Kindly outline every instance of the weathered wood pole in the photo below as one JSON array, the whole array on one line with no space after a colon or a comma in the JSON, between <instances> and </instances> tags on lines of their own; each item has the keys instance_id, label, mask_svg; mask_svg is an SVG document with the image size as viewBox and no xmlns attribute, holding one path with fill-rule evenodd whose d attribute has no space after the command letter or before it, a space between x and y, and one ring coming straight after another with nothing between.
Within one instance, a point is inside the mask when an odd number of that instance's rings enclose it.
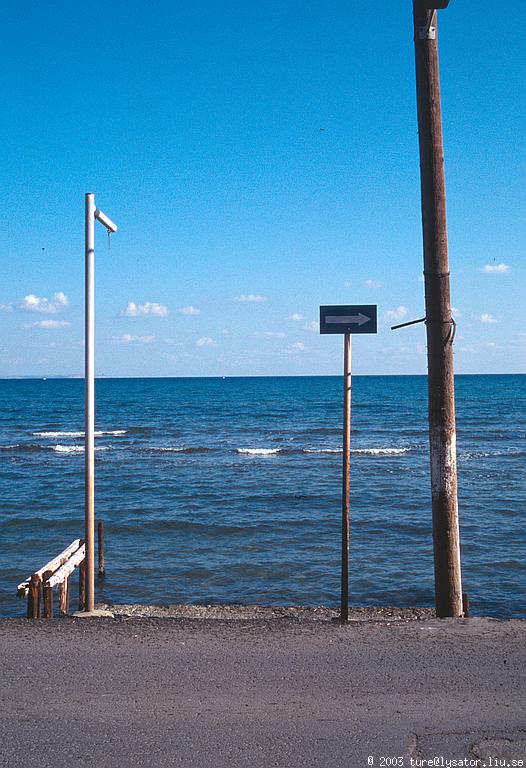
<instances>
[{"instance_id":1,"label":"weathered wood pole","mask_svg":"<svg viewBox=\"0 0 526 768\"><path fill-rule=\"evenodd\" d=\"M41 614L41 578L39 574L36 573L31 576L29 583L29 587L27 607L27 618L40 618Z\"/></svg>"},{"instance_id":2,"label":"weathered wood pole","mask_svg":"<svg viewBox=\"0 0 526 768\"><path fill-rule=\"evenodd\" d=\"M343 464L342 487L342 544L341 567L341 603L340 618L342 622L348 622L349 604L349 550L350 528L350 454L351 432L351 401L352 387L351 364L351 342L352 336L347 332L344 336L344 395L343 418Z\"/></svg>"},{"instance_id":3,"label":"weathered wood pole","mask_svg":"<svg viewBox=\"0 0 526 768\"><path fill-rule=\"evenodd\" d=\"M83 561L79 567L79 602L78 609L83 612L85 605L85 562Z\"/></svg>"},{"instance_id":4,"label":"weathered wood pole","mask_svg":"<svg viewBox=\"0 0 526 768\"><path fill-rule=\"evenodd\" d=\"M69 583L69 577L62 581L59 585L59 607L60 615L64 616L68 614L68 609Z\"/></svg>"},{"instance_id":5,"label":"weathered wood pole","mask_svg":"<svg viewBox=\"0 0 526 768\"><path fill-rule=\"evenodd\" d=\"M436 612L438 617L462 617L462 595L457 490L456 435L454 391L453 343L454 327L451 312L446 213L446 203L437 34L437 12L427 7L425 0L413 0L414 33L420 160L428 366L428 399L433 531ZM448 5L429 0L428 6Z\"/></svg>"},{"instance_id":6,"label":"weathered wood pole","mask_svg":"<svg viewBox=\"0 0 526 768\"><path fill-rule=\"evenodd\" d=\"M44 582L43 591L44 613L44 618L53 618L53 588L47 585L47 581L52 575L52 571L46 571L43 575L43 584Z\"/></svg>"},{"instance_id":7,"label":"weathered wood pole","mask_svg":"<svg viewBox=\"0 0 526 768\"><path fill-rule=\"evenodd\" d=\"M97 526L98 542L98 573L99 577L103 577L105 574L105 560L104 537L104 528L103 521L99 521Z\"/></svg>"}]
</instances>

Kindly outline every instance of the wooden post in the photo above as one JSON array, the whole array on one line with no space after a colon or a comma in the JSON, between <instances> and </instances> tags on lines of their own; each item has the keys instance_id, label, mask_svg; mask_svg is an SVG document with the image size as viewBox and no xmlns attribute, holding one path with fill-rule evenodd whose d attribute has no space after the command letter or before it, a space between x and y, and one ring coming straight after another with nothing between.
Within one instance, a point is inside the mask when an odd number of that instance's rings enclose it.
<instances>
[{"instance_id":1,"label":"wooden post","mask_svg":"<svg viewBox=\"0 0 526 768\"><path fill-rule=\"evenodd\" d=\"M344 333L344 398L343 421L343 466L342 489L342 546L341 569L341 607L340 618L343 623L348 621L349 603L349 549L350 527L350 455L351 433L351 398L352 390L351 341L352 337L350 333Z\"/></svg>"},{"instance_id":2,"label":"wooden post","mask_svg":"<svg viewBox=\"0 0 526 768\"><path fill-rule=\"evenodd\" d=\"M105 562L104 539L104 526L102 521L99 521L97 526L98 542L98 573L99 577L103 577L105 574Z\"/></svg>"},{"instance_id":3,"label":"wooden post","mask_svg":"<svg viewBox=\"0 0 526 768\"><path fill-rule=\"evenodd\" d=\"M79 609L80 611L84 610L85 604L85 560L79 565Z\"/></svg>"},{"instance_id":4,"label":"wooden post","mask_svg":"<svg viewBox=\"0 0 526 768\"><path fill-rule=\"evenodd\" d=\"M59 605L60 615L65 616L68 612L68 605L69 583L69 577L68 577L59 584Z\"/></svg>"},{"instance_id":5,"label":"wooden post","mask_svg":"<svg viewBox=\"0 0 526 768\"><path fill-rule=\"evenodd\" d=\"M29 583L29 587L27 607L27 618L40 618L41 614L41 609L40 605L41 597L41 578L39 574L36 573L31 576Z\"/></svg>"},{"instance_id":6,"label":"wooden post","mask_svg":"<svg viewBox=\"0 0 526 768\"><path fill-rule=\"evenodd\" d=\"M46 585L47 580L52 576L52 571L46 571L43 575L43 581L44 585L43 589L44 611L44 618L53 618L53 592L52 587Z\"/></svg>"},{"instance_id":7,"label":"wooden post","mask_svg":"<svg viewBox=\"0 0 526 768\"><path fill-rule=\"evenodd\" d=\"M447 234L445 185L438 55L437 11L426 8L423 0L414 0L413 5L421 186L427 342L428 374L428 402L432 503L436 613L438 617L462 617L462 595L457 490L456 437L453 353L454 324L451 313Z\"/></svg>"}]
</instances>

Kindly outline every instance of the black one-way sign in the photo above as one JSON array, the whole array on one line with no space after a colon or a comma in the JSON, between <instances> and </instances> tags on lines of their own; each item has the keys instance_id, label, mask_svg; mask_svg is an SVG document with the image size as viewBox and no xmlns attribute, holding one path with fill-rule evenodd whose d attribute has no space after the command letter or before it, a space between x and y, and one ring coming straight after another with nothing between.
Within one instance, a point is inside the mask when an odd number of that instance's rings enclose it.
<instances>
[{"instance_id":1,"label":"black one-way sign","mask_svg":"<svg viewBox=\"0 0 526 768\"><path fill-rule=\"evenodd\" d=\"M341 334L350 333L354 334L377 333L377 305L338 305L334 306L320 306L320 334Z\"/></svg>"}]
</instances>

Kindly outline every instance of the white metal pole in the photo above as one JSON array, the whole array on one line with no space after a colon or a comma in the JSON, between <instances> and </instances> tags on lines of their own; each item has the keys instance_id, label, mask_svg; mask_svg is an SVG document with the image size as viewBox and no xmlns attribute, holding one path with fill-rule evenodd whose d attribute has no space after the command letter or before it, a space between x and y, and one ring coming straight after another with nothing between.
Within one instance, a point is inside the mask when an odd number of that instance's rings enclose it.
<instances>
[{"instance_id":1,"label":"white metal pole","mask_svg":"<svg viewBox=\"0 0 526 768\"><path fill-rule=\"evenodd\" d=\"M85 611L90 612L94 610L94 414L95 399L94 394L94 240L95 206L93 193L86 193L85 198Z\"/></svg>"}]
</instances>

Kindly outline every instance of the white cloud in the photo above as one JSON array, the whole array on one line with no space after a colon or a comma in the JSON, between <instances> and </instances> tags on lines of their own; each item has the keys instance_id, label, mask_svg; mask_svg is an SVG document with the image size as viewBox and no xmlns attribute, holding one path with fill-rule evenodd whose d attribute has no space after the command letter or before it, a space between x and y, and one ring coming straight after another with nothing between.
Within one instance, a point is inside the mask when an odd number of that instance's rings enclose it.
<instances>
[{"instance_id":1,"label":"white cloud","mask_svg":"<svg viewBox=\"0 0 526 768\"><path fill-rule=\"evenodd\" d=\"M50 329L54 329L63 328L71 326L71 323L67 321L47 320L39 321L29 324L25 324L23 327L27 329L32 328Z\"/></svg>"},{"instance_id":2,"label":"white cloud","mask_svg":"<svg viewBox=\"0 0 526 768\"><path fill-rule=\"evenodd\" d=\"M288 346L286 351L293 354L305 351L306 347L304 343L300 341L298 341Z\"/></svg>"},{"instance_id":3,"label":"white cloud","mask_svg":"<svg viewBox=\"0 0 526 768\"><path fill-rule=\"evenodd\" d=\"M462 316L461 310L457 308L452 306L451 308L451 312L454 317L457 318L461 318Z\"/></svg>"},{"instance_id":4,"label":"white cloud","mask_svg":"<svg viewBox=\"0 0 526 768\"><path fill-rule=\"evenodd\" d=\"M192 306L188 306L186 307L182 307L177 309L177 312L184 315L199 315L201 312L201 310Z\"/></svg>"},{"instance_id":5,"label":"white cloud","mask_svg":"<svg viewBox=\"0 0 526 768\"><path fill-rule=\"evenodd\" d=\"M296 312L287 317L288 320L297 322L305 320L305 317L299 313Z\"/></svg>"},{"instance_id":6,"label":"white cloud","mask_svg":"<svg viewBox=\"0 0 526 768\"><path fill-rule=\"evenodd\" d=\"M319 322L315 321L311 321L306 324L303 328L308 331L313 332L318 332L319 330Z\"/></svg>"},{"instance_id":7,"label":"white cloud","mask_svg":"<svg viewBox=\"0 0 526 768\"><path fill-rule=\"evenodd\" d=\"M216 341L212 338L208 337L200 337L196 342L196 346L200 348L217 346L216 345Z\"/></svg>"},{"instance_id":8,"label":"white cloud","mask_svg":"<svg viewBox=\"0 0 526 768\"><path fill-rule=\"evenodd\" d=\"M0 311L12 312L13 310L13 305L11 304L0 304Z\"/></svg>"},{"instance_id":9,"label":"white cloud","mask_svg":"<svg viewBox=\"0 0 526 768\"><path fill-rule=\"evenodd\" d=\"M123 334L123 335L114 339L118 343L124 344L139 343L148 344L146 343L151 343L155 340L155 336L151 335L139 335Z\"/></svg>"},{"instance_id":10,"label":"white cloud","mask_svg":"<svg viewBox=\"0 0 526 768\"><path fill-rule=\"evenodd\" d=\"M365 281L365 285L367 288L374 289L378 289L382 287L382 283L372 279L368 279Z\"/></svg>"},{"instance_id":11,"label":"white cloud","mask_svg":"<svg viewBox=\"0 0 526 768\"><path fill-rule=\"evenodd\" d=\"M403 320L408 314L408 310L405 306L401 305L395 309L389 310L385 313L385 316L388 321L392 321Z\"/></svg>"},{"instance_id":12,"label":"white cloud","mask_svg":"<svg viewBox=\"0 0 526 768\"><path fill-rule=\"evenodd\" d=\"M18 306L22 310L35 312L48 313L55 313L69 304L68 298L62 291L54 293L52 300L49 300L45 297L39 297L33 294L29 294L25 296Z\"/></svg>"},{"instance_id":13,"label":"white cloud","mask_svg":"<svg viewBox=\"0 0 526 768\"><path fill-rule=\"evenodd\" d=\"M485 265L480 271L487 273L507 273L511 271L511 267L503 262L499 264Z\"/></svg>"},{"instance_id":14,"label":"white cloud","mask_svg":"<svg viewBox=\"0 0 526 768\"><path fill-rule=\"evenodd\" d=\"M488 313L483 313L479 318L481 323L486 324L494 324L498 322L497 318L496 318L492 315Z\"/></svg>"},{"instance_id":15,"label":"white cloud","mask_svg":"<svg viewBox=\"0 0 526 768\"><path fill-rule=\"evenodd\" d=\"M345 288L351 288L353 284L352 283L351 281L345 281L343 284Z\"/></svg>"},{"instance_id":16,"label":"white cloud","mask_svg":"<svg viewBox=\"0 0 526 768\"><path fill-rule=\"evenodd\" d=\"M265 336L271 338L284 338L286 334L283 332L279 332L267 331L262 334Z\"/></svg>"},{"instance_id":17,"label":"white cloud","mask_svg":"<svg viewBox=\"0 0 526 768\"><path fill-rule=\"evenodd\" d=\"M137 304L133 301L129 301L125 310L121 311L121 316L131 317L146 316L166 317L170 312L167 307L161 304L154 302L146 302L143 304Z\"/></svg>"},{"instance_id":18,"label":"white cloud","mask_svg":"<svg viewBox=\"0 0 526 768\"><path fill-rule=\"evenodd\" d=\"M230 329L226 328L225 328L220 332L225 336L229 336L231 333Z\"/></svg>"},{"instance_id":19,"label":"white cloud","mask_svg":"<svg viewBox=\"0 0 526 768\"><path fill-rule=\"evenodd\" d=\"M267 297L257 294L242 294L234 298L234 301L240 302L251 303L258 303L266 301Z\"/></svg>"}]
</instances>

